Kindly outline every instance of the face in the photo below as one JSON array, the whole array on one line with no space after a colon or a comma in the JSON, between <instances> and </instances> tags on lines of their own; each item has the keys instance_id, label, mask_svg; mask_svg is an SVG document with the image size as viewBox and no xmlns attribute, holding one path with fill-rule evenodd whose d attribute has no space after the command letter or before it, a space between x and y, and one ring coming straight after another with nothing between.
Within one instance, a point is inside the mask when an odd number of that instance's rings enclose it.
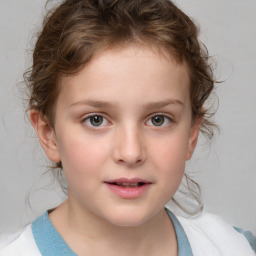
<instances>
[{"instance_id":1,"label":"face","mask_svg":"<svg viewBox=\"0 0 256 256\"><path fill-rule=\"evenodd\" d=\"M77 75L69 77L61 77L61 91L57 100L54 130L49 128L46 133L47 141L41 142L50 160L57 161L61 160L69 187L69 201L72 205L103 220L119 226L133 226L141 224L149 220L159 213L167 202L172 198L180 183L184 170L185 162L190 158L195 147L199 128L198 124L192 124L189 94L189 79L186 65L177 64L172 58L163 55L156 50L143 47L130 46L126 48L118 48L107 50L96 57Z\"/></svg>"}]
</instances>

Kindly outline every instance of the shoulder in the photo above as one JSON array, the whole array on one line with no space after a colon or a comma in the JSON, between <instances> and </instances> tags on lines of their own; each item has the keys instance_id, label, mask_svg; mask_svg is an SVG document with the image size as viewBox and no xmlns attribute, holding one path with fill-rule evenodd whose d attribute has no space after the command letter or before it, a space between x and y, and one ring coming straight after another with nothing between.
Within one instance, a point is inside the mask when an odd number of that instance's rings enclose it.
<instances>
[{"instance_id":1,"label":"shoulder","mask_svg":"<svg viewBox=\"0 0 256 256\"><path fill-rule=\"evenodd\" d=\"M252 250L250 245L244 235L238 232L232 226L228 224L219 217L215 215L207 213L201 213L198 217L194 218L188 218L178 217L178 218L186 233L190 243L193 251L196 256L199 255L215 256L220 255L240 256L243 255L251 256L255 255Z\"/></svg>"},{"instance_id":2,"label":"shoulder","mask_svg":"<svg viewBox=\"0 0 256 256\"><path fill-rule=\"evenodd\" d=\"M0 256L33 256L41 256L41 255L35 242L32 232L31 225L28 225L21 231L4 239L1 239L0 244Z\"/></svg>"}]
</instances>

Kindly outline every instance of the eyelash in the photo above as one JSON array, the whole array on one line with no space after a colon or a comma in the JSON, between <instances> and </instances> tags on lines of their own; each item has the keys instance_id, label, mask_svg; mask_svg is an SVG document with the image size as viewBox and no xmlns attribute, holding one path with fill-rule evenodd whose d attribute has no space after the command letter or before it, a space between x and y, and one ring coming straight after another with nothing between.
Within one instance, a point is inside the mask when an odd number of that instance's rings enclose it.
<instances>
[{"instance_id":1,"label":"eyelash","mask_svg":"<svg viewBox=\"0 0 256 256\"><path fill-rule=\"evenodd\" d=\"M98 128L105 126L109 125L110 121L107 121L109 120L105 117L104 116L104 115L96 113L94 113L87 115L84 119L83 117L82 123L87 123L85 124L89 127L96 128ZM103 119L103 123L107 122L109 124L105 124L102 126L102 122L101 124L97 126L98 125L93 125L91 122L93 117L94 119L95 117L99 117Z\"/></svg>"},{"instance_id":2,"label":"eyelash","mask_svg":"<svg viewBox=\"0 0 256 256\"><path fill-rule=\"evenodd\" d=\"M89 115L82 119L82 123L85 123L88 127L95 128L99 128L107 126L112 123L104 116L104 115L96 113L93 113ZM170 117L164 114L160 113L156 113L152 115L151 115L149 119L146 122L147 125L154 127L166 127L170 125L173 121L174 120ZM159 125L154 125L152 121L154 120L152 119L157 117L159 117L164 118L163 123ZM97 117L102 118L102 122L98 125L93 125L92 122L92 118L94 118ZM148 123L151 122L151 124Z\"/></svg>"},{"instance_id":3,"label":"eyelash","mask_svg":"<svg viewBox=\"0 0 256 256\"><path fill-rule=\"evenodd\" d=\"M174 120L170 117L164 114L160 113L156 113L152 115L151 116L146 123L146 125L149 121L150 122L153 124L150 124L150 126L157 127L166 127L170 125L170 123L174 122L172 121ZM158 117L164 118L164 123L165 125L156 125L155 126L152 122L152 119ZM168 122L167 124L165 123Z\"/></svg>"}]
</instances>

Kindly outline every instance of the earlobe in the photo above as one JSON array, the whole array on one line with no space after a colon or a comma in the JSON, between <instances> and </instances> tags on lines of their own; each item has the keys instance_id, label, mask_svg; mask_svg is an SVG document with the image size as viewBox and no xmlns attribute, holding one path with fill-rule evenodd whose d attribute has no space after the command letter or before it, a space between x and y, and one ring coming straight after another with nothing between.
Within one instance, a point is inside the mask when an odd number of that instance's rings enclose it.
<instances>
[{"instance_id":1,"label":"earlobe","mask_svg":"<svg viewBox=\"0 0 256 256\"><path fill-rule=\"evenodd\" d=\"M193 124L191 128L190 133L188 144L188 147L186 159L187 160L191 159L192 156L194 151L197 144L198 139L201 125L202 121L202 118L200 117L198 117Z\"/></svg>"},{"instance_id":2,"label":"earlobe","mask_svg":"<svg viewBox=\"0 0 256 256\"><path fill-rule=\"evenodd\" d=\"M36 132L40 143L49 159L54 162L58 162L60 161L60 157L59 152L56 141L54 130L48 123L42 115L36 110L31 110L30 113L30 121Z\"/></svg>"}]
</instances>

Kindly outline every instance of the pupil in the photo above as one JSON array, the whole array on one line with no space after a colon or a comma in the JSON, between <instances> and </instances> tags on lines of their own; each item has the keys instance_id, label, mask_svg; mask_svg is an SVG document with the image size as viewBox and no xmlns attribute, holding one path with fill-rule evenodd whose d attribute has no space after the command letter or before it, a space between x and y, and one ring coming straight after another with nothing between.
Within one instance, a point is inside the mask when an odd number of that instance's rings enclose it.
<instances>
[{"instance_id":1,"label":"pupil","mask_svg":"<svg viewBox=\"0 0 256 256\"><path fill-rule=\"evenodd\" d=\"M162 116L156 116L152 118L152 123L157 126L159 126L163 124L164 122L164 117Z\"/></svg>"},{"instance_id":2,"label":"pupil","mask_svg":"<svg viewBox=\"0 0 256 256\"><path fill-rule=\"evenodd\" d=\"M93 126L97 126L101 125L103 121L103 117L99 116L92 116L94 117L90 117L90 121Z\"/></svg>"}]
</instances>

